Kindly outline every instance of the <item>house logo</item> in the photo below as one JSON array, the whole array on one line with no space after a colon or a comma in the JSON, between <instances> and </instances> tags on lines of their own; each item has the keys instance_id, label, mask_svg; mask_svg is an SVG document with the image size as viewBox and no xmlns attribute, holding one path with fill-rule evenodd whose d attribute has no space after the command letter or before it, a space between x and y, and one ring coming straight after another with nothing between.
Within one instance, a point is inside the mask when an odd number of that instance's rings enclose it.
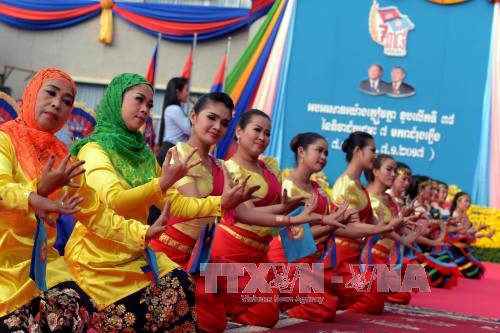
<instances>
[{"instance_id":1,"label":"house logo","mask_svg":"<svg viewBox=\"0 0 500 333\"><path fill-rule=\"evenodd\" d=\"M407 53L407 40L409 31L413 30L415 27L413 23L407 15L403 15L396 6L380 7L378 1L374 0L369 15L369 32L374 42L384 47L384 54L389 56L398 57L404 57Z\"/></svg>"},{"instance_id":2,"label":"house logo","mask_svg":"<svg viewBox=\"0 0 500 333\"><path fill-rule=\"evenodd\" d=\"M288 230L288 237L293 240L300 240L304 238L305 234L304 228L300 225L295 225L297 226L290 226Z\"/></svg>"}]
</instances>

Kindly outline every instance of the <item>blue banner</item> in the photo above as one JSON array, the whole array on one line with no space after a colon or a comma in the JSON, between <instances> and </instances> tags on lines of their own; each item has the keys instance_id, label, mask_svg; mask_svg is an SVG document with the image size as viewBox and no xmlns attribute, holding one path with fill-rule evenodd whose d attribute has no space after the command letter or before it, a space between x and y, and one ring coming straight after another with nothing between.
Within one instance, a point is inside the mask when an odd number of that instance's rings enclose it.
<instances>
[{"instance_id":1,"label":"blue banner","mask_svg":"<svg viewBox=\"0 0 500 333\"><path fill-rule=\"evenodd\" d=\"M443 6L420 0L381 1L365 0L297 1L290 64L285 83L284 146L299 132L312 131L320 133L328 139L331 154L325 171L330 181L334 181L344 169L346 164L341 148L343 140L353 131L360 130L374 135L379 153L386 153L410 165L416 174L426 174L471 192L481 133L481 113L486 84L493 6L486 1L470 1L459 5ZM294 165L293 154L286 150L281 157L283 166L288 167Z\"/></svg>"}]
</instances>

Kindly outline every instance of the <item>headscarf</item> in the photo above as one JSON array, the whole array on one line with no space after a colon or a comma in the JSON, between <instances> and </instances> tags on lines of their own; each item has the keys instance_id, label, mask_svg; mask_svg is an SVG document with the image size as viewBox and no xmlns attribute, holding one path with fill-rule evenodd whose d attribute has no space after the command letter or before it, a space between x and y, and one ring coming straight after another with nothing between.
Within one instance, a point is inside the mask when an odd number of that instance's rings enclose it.
<instances>
[{"instance_id":1,"label":"headscarf","mask_svg":"<svg viewBox=\"0 0 500 333\"><path fill-rule=\"evenodd\" d=\"M69 75L62 71L52 67L48 67L38 72L31 80L28 84L23 94L21 111L18 118L0 125L0 130L6 133L12 141L17 159L22 169L31 180L36 179L40 177L51 156L55 156L55 162L54 167L57 167L67 154L68 150L65 144L55 137L54 133L61 129L66 123L62 122L60 127L55 129L51 132L46 132L39 129L35 117L35 107L38 94L42 86L46 81L53 80L65 80L70 84L74 96L76 96L77 90L75 84Z\"/></svg>"},{"instance_id":2,"label":"headscarf","mask_svg":"<svg viewBox=\"0 0 500 333\"><path fill-rule=\"evenodd\" d=\"M125 73L115 77L111 82L107 88L104 96L97 108L96 112L97 124L92 135L79 141L75 142L71 148L71 154L76 156L82 147L89 142L97 142L104 150L110 159L115 169L127 182L130 186L135 187L146 183L156 176L156 160L151 150L145 141L143 134L139 131L132 132L127 128L122 116L122 108L123 96L127 89L140 84L146 84L151 87L150 83L143 77L139 75L130 73Z\"/></svg>"}]
</instances>

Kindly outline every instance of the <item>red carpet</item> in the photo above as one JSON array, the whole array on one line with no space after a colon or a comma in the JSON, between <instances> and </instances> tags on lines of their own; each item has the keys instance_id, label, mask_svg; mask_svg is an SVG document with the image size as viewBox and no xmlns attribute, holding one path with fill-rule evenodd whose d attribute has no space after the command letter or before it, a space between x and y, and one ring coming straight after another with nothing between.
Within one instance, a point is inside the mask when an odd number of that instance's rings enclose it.
<instances>
[{"instance_id":1,"label":"red carpet","mask_svg":"<svg viewBox=\"0 0 500 333\"><path fill-rule=\"evenodd\" d=\"M451 315L434 310L427 309L423 311L413 309L407 306L391 306L380 316L345 313L338 315L335 323L320 323L304 322L281 328L273 329L267 332L309 332L324 333L328 332L345 333L349 332L392 333L427 332L452 333L463 332L485 332L483 333L500 331L500 322L478 318L470 318Z\"/></svg>"},{"instance_id":2,"label":"red carpet","mask_svg":"<svg viewBox=\"0 0 500 333\"><path fill-rule=\"evenodd\" d=\"M484 317L500 319L500 264L490 263L485 263L486 269L485 274L481 280L471 280L463 278L458 280L458 286L448 290L444 289L434 288L431 293L420 293L412 296L411 305L415 306L459 313Z\"/></svg>"},{"instance_id":3,"label":"red carpet","mask_svg":"<svg viewBox=\"0 0 500 333\"><path fill-rule=\"evenodd\" d=\"M384 313L379 316L355 314L345 312L337 315L335 323L323 323L307 322L290 318L283 314L278 324L271 330L255 327L233 327L229 326L227 332L255 332L259 331L278 332L356 332L391 333L414 332L454 332L500 332L500 264L486 263L486 275L480 280L460 279L457 287L448 290L440 289L433 289L431 293L414 294L410 306L386 304Z\"/></svg>"}]
</instances>

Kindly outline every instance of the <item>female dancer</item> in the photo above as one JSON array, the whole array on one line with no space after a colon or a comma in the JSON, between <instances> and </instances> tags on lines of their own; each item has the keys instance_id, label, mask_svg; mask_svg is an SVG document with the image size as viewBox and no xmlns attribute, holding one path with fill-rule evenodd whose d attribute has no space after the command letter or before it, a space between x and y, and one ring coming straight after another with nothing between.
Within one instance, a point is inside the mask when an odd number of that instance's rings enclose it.
<instances>
[{"instance_id":1,"label":"female dancer","mask_svg":"<svg viewBox=\"0 0 500 333\"><path fill-rule=\"evenodd\" d=\"M56 228L52 227L47 228L46 252L44 256L46 264L46 292L39 291L30 276L30 267L37 226L36 214L46 222L51 223L48 213L74 214L80 210L74 208L79 202L63 206L46 198L46 184L52 182L54 173L44 172L45 165L49 163L52 154L57 156L58 167L56 171L67 175L66 182L61 182L62 186L81 173L78 168L82 163L68 165L66 146L54 137L54 133L64 126L65 120L71 111L76 93L76 87L68 75L53 68L47 68L37 73L28 84L23 95L23 105L18 119L2 124L0 129L0 254L2 263L0 272L0 331L5 332L41 330L48 331L69 332L73 331L84 332L90 325L89 315L93 312L93 306L88 297L72 280L63 259L54 247L56 239ZM59 313L64 313L60 321L53 322L53 318ZM87 318L79 318L81 314Z\"/></svg>"},{"instance_id":2,"label":"female dancer","mask_svg":"<svg viewBox=\"0 0 500 333\"><path fill-rule=\"evenodd\" d=\"M290 147L294 153L297 166L292 170L290 174L282 183L282 190L289 195L309 197L316 195L318 199L318 203L314 212L321 215L326 215L330 213L330 202L328 197L318 184L310 179L312 174L321 171L327 163L328 147L325 137L311 132L298 134L291 140ZM314 297L322 297L322 303L309 303L298 305L292 302L279 303L281 312L291 308L287 314L291 317L314 321L330 322L334 320L337 308L337 298L331 288L320 295L316 294L308 295ZM294 262L313 264L325 260L325 269L332 270L331 260L335 258L335 243L334 233L338 226L331 226L313 225L311 230L317 249L315 253ZM282 263L287 263L287 259L282 245L281 238L277 235L270 244L268 252L268 257L271 262ZM344 216L346 205L336 213L335 220L341 220L349 218L348 214ZM331 286L329 279L332 274L324 274L325 286ZM292 265L288 271L290 278L294 278L295 270ZM293 296L300 295L297 291Z\"/></svg>"},{"instance_id":3,"label":"female dancer","mask_svg":"<svg viewBox=\"0 0 500 333\"><path fill-rule=\"evenodd\" d=\"M446 200L448 196L448 185L445 183L441 181L436 181L436 182L438 186L438 193L433 203L433 208L438 209L440 217L445 221L450 217L450 211L449 209L450 207Z\"/></svg>"},{"instance_id":4,"label":"female dancer","mask_svg":"<svg viewBox=\"0 0 500 333\"><path fill-rule=\"evenodd\" d=\"M407 192L411 183L412 179L412 173L411 169L407 164L400 162L396 162L396 177L390 189L387 190L387 192L391 197L394 202L401 208L409 202L408 194Z\"/></svg>"},{"instance_id":5,"label":"female dancer","mask_svg":"<svg viewBox=\"0 0 500 333\"><path fill-rule=\"evenodd\" d=\"M225 163L228 170L236 180L242 181L250 176L249 184L261 186L255 194L256 200L243 204L252 209L259 207L260 211L275 214L281 214L288 213L289 208L281 204L281 195L280 172L274 160L260 157L269 144L271 128L270 119L263 111L253 109L246 112L240 117L236 131L237 149L232 158ZM217 224L211 258L212 262L233 263L260 263L267 262L267 250L276 230L275 226L265 225L255 216L252 224L245 224L237 217L233 219L225 216L221 224ZM233 320L244 323L260 326L272 327L278 319L279 314L278 306L275 302L265 303L259 303L247 310L241 307L240 294L236 294L233 299L225 299L224 304L227 313L233 316ZM243 276L237 281L242 289L248 280L248 276ZM238 317L242 310L246 310L244 315Z\"/></svg>"},{"instance_id":6,"label":"female dancer","mask_svg":"<svg viewBox=\"0 0 500 333\"><path fill-rule=\"evenodd\" d=\"M383 223L389 223L392 218L398 216L399 212L408 208L408 206L399 207L386 192L393 184L396 177L397 164L391 156L383 154L379 154L375 160L372 170L364 173L369 183L367 189L373 211L378 212L378 219L383 221ZM396 264L401 267L403 259L404 246L411 247L413 243L419 235L420 228L417 232L404 231L401 227L400 229L384 236L383 238L375 237L367 244L366 255L363 259L367 259L368 264ZM407 292L389 293L387 300L392 302L396 302L402 304L408 304L412 295ZM404 269L401 269L401 273L404 274Z\"/></svg>"},{"instance_id":7,"label":"female dancer","mask_svg":"<svg viewBox=\"0 0 500 333\"><path fill-rule=\"evenodd\" d=\"M373 138L370 134L363 132L352 132L343 144L342 149L346 155L348 167L335 183L332 192L332 201L337 206L342 206L345 202L349 203L349 208L357 210L360 222L352 223L347 227L355 228L372 235L391 232L404 223L404 219L398 217L385 224L373 224L373 214L368 193L360 181L361 172L365 170L372 170L375 157L375 143ZM361 251L364 246L362 236L358 238L336 237L337 263L335 274L343 277L344 283L336 288L340 295L340 307L352 312L378 314L383 311L385 294L377 292L376 283L372 280L369 292L360 293L354 288L347 288L353 279L352 268L356 274L360 274L358 268L361 256Z\"/></svg>"},{"instance_id":8,"label":"female dancer","mask_svg":"<svg viewBox=\"0 0 500 333\"><path fill-rule=\"evenodd\" d=\"M452 245L450 247L450 251L459 269L464 277L474 279L480 279L484 273L484 267L478 259L473 254L471 245L478 237L492 237L495 232L494 228L488 235L478 234L479 231L487 228L486 226L474 227L468 218L466 212L470 206L470 196L464 192L458 192L453 199L450 214L457 222L457 226L461 227L461 231L449 234L449 239Z\"/></svg>"},{"instance_id":9,"label":"female dancer","mask_svg":"<svg viewBox=\"0 0 500 333\"><path fill-rule=\"evenodd\" d=\"M459 270L446 249L447 244L443 242L446 240L447 227L447 223L440 218L439 210L432 208L431 204L433 200L437 195L439 190L436 182L429 178L424 176L414 176L409 191L411 200L415 200L416 210L425 214L427 221L421 221L426 229L423 234L417 238L418 247L414 252L416 259L425 269L428 275L430 285L434 287L450 288L456 285L460 274Z\"/></svg>"}]
</instances>

